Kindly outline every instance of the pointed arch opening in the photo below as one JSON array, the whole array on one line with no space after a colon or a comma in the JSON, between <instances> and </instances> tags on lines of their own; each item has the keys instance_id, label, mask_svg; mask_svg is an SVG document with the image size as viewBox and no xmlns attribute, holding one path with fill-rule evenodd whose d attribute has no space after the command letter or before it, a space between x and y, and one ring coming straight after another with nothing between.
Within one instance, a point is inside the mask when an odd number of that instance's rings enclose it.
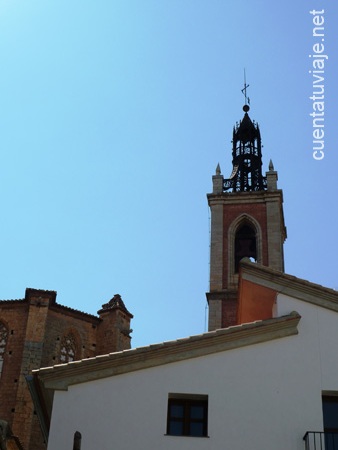
<instances>
[{"instance_id":1,"label":"pointed arch opening","mask_svg":"<svg viewBox=\"0 0 338 450\"><path fill-rule=\"evenodd\" d=\"M228 256L229 254L228 263L228 284L234 287L237 286L239 265L241 259L247 257L256 262L262 263L262 233L260 225L255 218L247 214L242 214L234 220L230 226L228 232Z\"/></svg>"},{"instance_id":2,"label":"pointed arch opening","mask_svg":"<svg viewBox=\"0 0 338 450\"><path fill-rule=\"evenodd\" d=\"M253 227L249 223L244 223L237 229L235 237L235 273L238 273L239 269L239 263L241 259L246 257L256 262L257 260L257 250L256 233Z\"/></svg>"}]
</instances>

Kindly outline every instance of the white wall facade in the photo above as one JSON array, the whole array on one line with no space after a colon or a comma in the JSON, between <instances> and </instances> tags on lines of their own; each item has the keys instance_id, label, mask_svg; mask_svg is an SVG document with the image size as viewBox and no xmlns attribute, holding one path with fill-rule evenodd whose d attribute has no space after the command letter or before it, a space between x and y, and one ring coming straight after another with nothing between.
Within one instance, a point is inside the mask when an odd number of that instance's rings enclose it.
<instances>
[{"instance_id":1,"label":"white wall facade","mask_svg":"<svg viewBox=\"0 0 338 450\"><path fill-rule=\"evenodd\" d=\"M303 436L308 431L319 431L323 430L322 405L322 390L338 391L338 314L280 294L277 300L278 316L284 315L296 310L301 316L298 335L218 353L203 357L165 365L72 386L66 391L55 391L48 450L72 450L74 432L79 431L82 435L82 450L200 450L218 449L241 450L245 449L304 450ZM190 437L166 436L168 393L200 394L208 395L208 438Z\"/></svg>"}]
</instances>

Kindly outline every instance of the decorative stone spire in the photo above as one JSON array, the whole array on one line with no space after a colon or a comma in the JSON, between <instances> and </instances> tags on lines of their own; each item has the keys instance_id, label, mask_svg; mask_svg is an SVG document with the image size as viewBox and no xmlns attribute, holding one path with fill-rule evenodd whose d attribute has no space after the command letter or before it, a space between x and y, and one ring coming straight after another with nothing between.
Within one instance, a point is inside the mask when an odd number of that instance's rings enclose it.
<instances>
[{"instance_id":1,"label":"decorative stone spire","mask_svg":"<svg viewBox=\"0 0 338 450\"><path fill-rule=\"evenodd\" d=\"M277 190L277 184L278 176L277 171L274 170L274 166L272 161L270 158L269 166L269 170L270 171L266 172L267 184L267 190L269 191L273 191Z\"/></svg>"},{"instance_id":2,"label":"decorative stone spire","mask_svg":"<svg viewBox=\"0 0 338 450\"><path fill-rule=\"evenodd\" d=\"M213 180L213 193L218 194L222 194L223 192L224 178L222 174L221 173L221 169L219 163L218 163L216 168L215 175L214 174L212 178Z\"/></svg>"}]
</instances>

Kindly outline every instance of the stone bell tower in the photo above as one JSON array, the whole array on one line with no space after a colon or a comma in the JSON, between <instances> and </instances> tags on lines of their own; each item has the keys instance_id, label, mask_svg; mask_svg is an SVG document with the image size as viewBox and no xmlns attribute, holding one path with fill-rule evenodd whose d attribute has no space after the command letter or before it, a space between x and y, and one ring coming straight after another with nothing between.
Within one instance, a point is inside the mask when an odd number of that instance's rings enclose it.
<instances>
[{"instance_id":1,"label":"stone bell tower","mask_svg":"<svg viewBox=\"0 0 338 450\"><path fill-rule=\"evenodd\" d=\"M253 261L280 271L284 271L284 265L283 244L286 238L286 228L284 223L282 190L277 188L277 174L270 159L269 169L265 176L262 175L262 165L261 138L259 126L248 115L250 108L247 101L245 84L245 93L244 118L233 128L232 173L228 179L223 178L219 164L213 179L213 192L207 195L209 207L211 211L210 290L207 294L207 298L209 306L209 331L237 324L238 273L240 260L245 257L249 257Z\"/></svg>"}]
</instances>

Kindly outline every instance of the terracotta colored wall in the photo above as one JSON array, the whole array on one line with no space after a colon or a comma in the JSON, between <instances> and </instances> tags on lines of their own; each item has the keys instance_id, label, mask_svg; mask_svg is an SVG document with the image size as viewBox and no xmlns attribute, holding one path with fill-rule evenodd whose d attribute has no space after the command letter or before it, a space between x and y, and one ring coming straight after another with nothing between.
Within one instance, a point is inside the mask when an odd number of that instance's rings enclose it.
<instances>
[{"instance_id":1,"label":"terracotta colored wall","mask_svg":"<svg viewBox=\"0 0 338 450\"><path fill-rule=\"evenodd\" d=\"M273 309L276 297L276 293L274 290L258 285L246 280L241 279L239 287L238 317L238 324L253 322L254 321L268 319L273 317Z\"/></svg>"}]
</instances>

